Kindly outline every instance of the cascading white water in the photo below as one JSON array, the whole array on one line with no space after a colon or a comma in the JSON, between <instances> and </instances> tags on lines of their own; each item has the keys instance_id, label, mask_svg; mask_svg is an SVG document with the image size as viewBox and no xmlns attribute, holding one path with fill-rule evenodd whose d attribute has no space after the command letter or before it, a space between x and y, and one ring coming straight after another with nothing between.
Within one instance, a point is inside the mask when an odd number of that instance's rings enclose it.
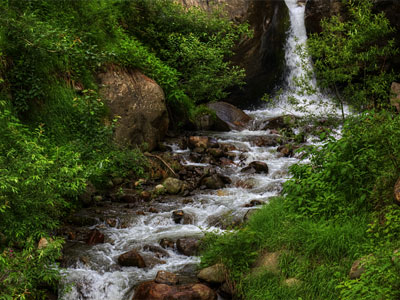
<instances>
[{"instance_id":1,"label":"cascading white water","mask_svg":"<svg viewBox=\"0 0 400 300\"><path fill-rule=\"evenodd\" d=\"M269 110L274 111L274 114L291 114L300 116L305 115L325 116L329 115L334 116L341 116L342 112L339 108L337 104L333 103L329 96L321 92L317 86L312 64L311 59L307 51L307 34L304 20L305 14L306 1L290 0L284 0L289 10L290 24L290 28L287 34L287 39L285 49L286 73L285 83L282 91L273 101L279 105ZM343 106L343 111L345 115L349 114L349 110L347 106Z\"/></svg>"},{"instance_id":2,"label":"cascading white water","mask_svg":"<svg viewBox=\"0 0 400 300\"><path fill-rule=\"evenodd\" d=\"M270 132L256 129L219 133L203 133L216 138L221 143L234 144L242 155L236 158L234 164L219 168L219 172L232 178L232 184L226 188L219 191L207 190L198 192L188 201L181 197L172 197L160 203L155 204L159 212L142 215L127 215L129 225L125 228L110 227L105 221L89 228L98 228L106 237L105 243L93 246L89 246L82 242L75 243L70 250L71 255L86 259L78 259L64 271L65 276L61 282L59 298L65 300L81 300L85 299L96 300L131 300L133 293L133 287L143 281L153 279L160 269L179 273L199 263L199 257L187 257L171 249L167 249L169 257L163 258L165 263L142 269L134 267L120 267L117 262L118 255L135 248L144 255L150 254L143 245L157 245L162 238L176 239L182 237L201 237L204 230L221 230L215 226L215 219L227 215L236 218L242 218L249 209L243 206L253 200L268 202L269 197L279 194L281 185L287 179L289 166L298 161L296 158L284 158L278 153L276 147L258 147L253 142L255 138L271 136ZM291 29L288 36L286 50L286 59L288 71L287 83L282 98L292 95L299 96L295 78L304 75L306 71L301 67L299 54L295 51L297 43L305 43L307 38L304 23L304 5L297 4L297 0L285 0L290 12ZM259 125L269 118L287 113L288 108L293 112L294 107L270 108L247 112ZM240 169L253 161L265 161L269 167L269 174L240 174ZM175 224L171 217L172 212L178 208L193 217L193 224ZM183 155L182 163L200 167L207 165L191 162L188 149L180 149L175 145L171 145L173 152ZM244 180L251 180L253 188L242 188L237 183ZM316 110L319 108L310 104L309 110Z\"/></svg>"},{"instance_id":3,"label":"cascading white water","mask_svg":"<svg viewBox=\"0 0 400 300\"><path fill-rule=\"evenodd\" d=\"M287 72L287 77L286 79L289 90L297 91L300 89L296 83L296 78L299 78L307 76L306 70L311 70L312 66L309 59L307 58L302 61L299 51L302 51L298 48L301 47L305 52L305 48L307 40L307 34L304 20L305 10L305 4L303 3L299 4L298 0L285 0L287 6L289 10L290 22L290 30L287 38L285 56ZM311 86L315 88L315 78L309 78L311 82ZM306 58L307 54L305 54Z\"/></svg>"}]
</instances>

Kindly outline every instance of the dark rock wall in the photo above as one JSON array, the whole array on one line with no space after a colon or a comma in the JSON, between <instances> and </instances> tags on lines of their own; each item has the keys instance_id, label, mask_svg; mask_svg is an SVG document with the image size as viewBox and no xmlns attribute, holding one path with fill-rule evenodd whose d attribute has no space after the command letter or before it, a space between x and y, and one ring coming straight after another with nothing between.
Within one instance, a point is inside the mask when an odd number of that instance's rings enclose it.
<instances>
[{"instance_id":1,"label":"dark rock wall","mask_svg":"<svg viewBox=\"0 0 400 300\"><path fill-rule=\"evenodd\" d=\"M236 89L232 91L228 101L242 108L247 108L252 105L256 105L260 103L259 99L267 92L271 92L275 86L279 84L283 79L283 75L285 64L285 53L284 49L286 38L286 33L289 27L289 21L288 10L284 1L258 1L254 0L249 3L246 19L254 30L254 34L253 38L242 41L237 47L236 54L232 59L234 63L245 68L246 72L246 86L242 89Z\"/></svg>"},{"instance_id":2,"label":"dark rock wall","mask_svg":"<svg viewBox=\"0 0 400 300\"><path fill-rule=\"evenodd\" d=\"M239 22L248 21L254 32L254 36L241 41L237 46L235 50L236 54L232 59L233 64L243 67L246 71L246 86L242 89L236 88L230 91L230 96L225 100L241 108L248 108L257 104L257 99L262 97L266 92L271 92L273 89L282 79L285 64L284 59L284 48L289 22L288 10L284 1L268 0L179 0L179 2L188 7L193 6L199 7L205 10L210 11L218 5L223 5L224 9L228 14L231 19Z\"/></svg>"}]
</instances>

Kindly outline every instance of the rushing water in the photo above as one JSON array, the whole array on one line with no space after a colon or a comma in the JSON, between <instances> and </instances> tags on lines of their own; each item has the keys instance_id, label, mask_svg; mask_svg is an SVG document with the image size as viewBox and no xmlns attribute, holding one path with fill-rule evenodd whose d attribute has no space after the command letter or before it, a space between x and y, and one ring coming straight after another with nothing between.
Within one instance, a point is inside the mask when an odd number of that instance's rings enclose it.
<instances>
[{"instance_id":1,"label":"rushing water","mask_svg":"<svg viewBox=\"0 0 400 300\"><path fill-rule=\"evenodd\" d=\"M102 300L106 299L117 300L132 299L133 287L143 280L152 280L160 269L181 274L192 272L199 261L199 257L187 257L171 249L166 249L169 255L164 264L157 264L151 268L140 269L135 267L119 267L117 261L119 255L134 248L145 256L150 254L144 245L158 245L161 238L202 237L204 230L222 230L213 226L218 218L228 215L234 218L241 219L250 208L243 207L252 200L259 200L266 203L270 197L279 194L283 182L287 179L289 166L296 162L297 158L284 158L276 151L276 147L257 147L252 142L254 138L269 136L271 132L258 129L267 119L295 110L285 102L285 108L270 108L247 112L254 120L252 130L236 131L220 133L211 132L199 133L216 138L219 143L234 144L241 154L235 159L234 164L221 168L217 171L231 178L232 184L221 190L199 190L196 195L190 197L193 201L187 201L182 197L173 197L157 204L158 213L126 216L129 221L127 228L110 227L104 221L90 228L99 227L106 237L106 243L91 246L78 242L67 252L71 255L88 257L84 262L78 260L67 269L61 285L70 287L68 291L63 293L60 298L66 300L77 300L81 299ZM297 4L297 0L285 0L290 12L291 28L288 34L286 49L287 73L287 84L283 94L286 98L290 95L300 96L293 78L304 75L299 56L295 50L297 44L306 42L306 33L304 23L304 5ZM240 169L253 161L265 161L269 167L269 174L240 174ZM180 209L193 217L193 224L175 224L171 216L175 209ZM190 149L180 149L175 145L170 145L174 152L183 156L182 164L204 167L208 165L194 163L189 159ZM248 180L252 182L253 188L236 187L239 180ZM310 105L308 109L317 111L319 107Z\"/></svg>"}]
</instances>

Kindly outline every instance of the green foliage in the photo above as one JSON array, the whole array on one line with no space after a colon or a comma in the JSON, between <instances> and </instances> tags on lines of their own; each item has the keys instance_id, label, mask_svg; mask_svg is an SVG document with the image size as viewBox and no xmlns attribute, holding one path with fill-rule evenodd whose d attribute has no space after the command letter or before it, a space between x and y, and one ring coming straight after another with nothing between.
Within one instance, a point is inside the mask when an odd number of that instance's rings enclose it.
<instances>
[{"instance_id":1,"label":"green foliage","mask_svg":"<svg viewBox=\"0 0 400 300\"><path fill-rule=\"evenodd\" d=\"M294 165L291 170L293 177L284 184L284 197L273 199L251 217L245 227L236 232L225 234L220 238L214 237L203 255L203 263L223 262L228 268L238 295L244 299L347 299L399 299L399 254L395 250L400 248L399 239L400 225L400 208L393 204L393 186L399 174L400 143L398 136L400 117L385 111L376 112L371 111L347 120L340 139L327 138L324 145L307 149L309 161ZM267 270L256 272L248 267L254 261L253 252L280 252L280 272L276 275ZM348 274L353 262L364 256L363 262L365 270L360 279L350 280ZM302 281L298 286L288 287L284 282L287 278L295 278ZM231 249L244 249L235 251L231 256Z\"/></svg>"},{"instance_id":2,"label":"green foliage","mask_svg":"<svg viewBox=\"0 0 400 300\"><path fill-rule=\"evenodd\" d=\"M400 266L400 257L399 252L394 255L392 250L380 249L378 252L363 258L363 264L365 271L358 280L353 280L347 279L337 286L340 291L340 299L347 300L360 299L371 300L380 299L395 300L400 298L400 286L399 282Z\"/></svg>"},{"instance_id":3,"label":"green foliage","mask_svg":"<svg viewBox=\"0 0 400 300\"><path fill-rule=\"evenodd\" d=\"M236 293L246 299L308 299L338 299L337 285L346 278L352 262L363 251L362 247L367 241L366 233L367 223L364 216L344 219L337 221L315 220L292 214L287 208L282 198L274 198L251 217L245 228L234 232L226 233L221 236L216 235L206 236L205 251L202 257L202 263L207 266L216 263L222 263L228 268L230 277L236 288ZM267 271L254 272L251 268L258 253L266 250L270 252L281 251L280 262L280 274L272 274ZM299 289L288 287L283 284L284 279L293 277L303 281Z\"/></svg>"},{"instance_id":4,"label":"green foliage","mask_svg":"<svg viewBox=\"0 0 400 300\"><path fill-rule=\"evenodd\" d=\"M2 249L2 253L0 253L0 299L9 300L16 299L20 300L29 299L46 299L43 291L40 287L46 286L47 288L56 290L59 277L59 273L53 262L61 256L62 239L50 240L46 247L38 250L33 240L29 239L23 249L19 251L12 248L8 248Z\"/></svg>"},{"instance_id":5,"label":"green foliage","mask_svg":"<svg viewBox=\"0 0 400 300\"><path fill-rule=\"evenodd\" d=\"M87 176L90 181L91 182L100 189L103 189L105 184L112 178L137 178L146 176L145 169L148 165L145 157L139 149L117 149L109 148L106 154L94 154L91 160L95 163L87 168L88 172Z\"/></svg>"},{"instance_id":6,"label":"green foliage","mask_svg":"<svg viewBox=\"0 0 400 300\"><path fill-rule=\"evenodd\" d=\"M236 42L244 35L250 33L246 24L238 25L231 21L226 17L221 17L221 12L208 13L196 8L185 9L183 6L168 0L150 1L140 0L122 2L123 10L123 26L129 34L135 36L147 46L153 52L158 53L161 60L178 72L180 88L196 103L206 102L221 99L227 95L225 89L233 85L241 84L244 77L244 71L230 65L225 59L233 54L232 49ZM159 82L163 87L163 82Z\"/></svg>"},{"instance_id":7,"label":"green foliage","mask_svg":"<svg viewBox=\"0 0 400 300\"><path fill-rule=\"evenodd\" d=\"M390 190L398 176L400 151L398 129L400 125L400 118L384 111L378 113L374 112L367 112L360 116L348 121L343 128L343 136L338 140L331 140L320 148L316 147L310 148L308 153L312 164L298 164L293 166L291 170L293 178L284 184L284 193L288 196L284 199L290 209L302 215L330 217L344 215L350 216L363 211L370 211L378 206L382 206L390 199L382 192Z\"/></svg>"},{"instance_id":8,"label":"green foliage","mask_svg":"<svg viewBox=\"0 0 400 300\"><path fill-rule=\"evenodd\" d=\"M348 102L357 108L378 107L384 106L388 103L390 86L395 77L390 68L386 63L388 58L398 54L393 37L394 31L384 13L376 14L372 12L373 0L344 0L349 11L344 22L340 16L334 16L321 22L322 30L321 34L313 34L308 41L308 49L314 60L315 71L320 85L324 88L328 88L335 92L337 101L341 103Z\"/></svg>"},{"instance_id":9,"label":"green foliage","mask_svg":"<svg viewBox=\"0 0 400 300\"><path fill-rule=\"evenodd\" d=\"M39 237L49 230L56 228L59 218L71 204L66 199L73 199L82 192L85 186L85 180L79 154L66 147L57 147L53 145L45 138L41 126L33 134L13 116L3 103L0 115L0 154L0 176L1 180L0 189L0 230L11 239L17 241L24 240L28 236Z\"/></svg>"},{"instance_id":10,"label":"green foliage","mask_svg":"<svg viewBox=\"0 0 400 300\"><path fill-rule=\"evenodd\" d=\"M206 266L218 263L223 263L228 269L230 279L234 281L239 281L242 276L243 272L248 271L257 256L257 250L258 239L256 235L253 231L245 230L240 230L233 232L229 232L219 235L212 233L207 233L203 242L203 246L206 250L202 257L202 265Z\"/></svg>"}]
</instances>

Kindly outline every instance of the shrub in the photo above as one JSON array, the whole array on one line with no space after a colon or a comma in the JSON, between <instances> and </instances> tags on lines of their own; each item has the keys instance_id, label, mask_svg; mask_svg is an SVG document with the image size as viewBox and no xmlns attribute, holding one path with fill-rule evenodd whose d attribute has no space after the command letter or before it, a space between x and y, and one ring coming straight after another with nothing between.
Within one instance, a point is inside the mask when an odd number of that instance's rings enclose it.
<instances>
[{"instance_id":1,"label":"shrub","mask_svg":"<svg viewBox=\"0 0 400 300\"><path fill-rule=\"evenodd\" d=\"M373 0L344 0L349 12L344 21L338 16L334 16L321 22L322 30L321 34L312 34L308 42L308 49L314 60L314 65L317 78L321 87L331 89L336 94L336 100L342 104L347 102L358 108L368 108L386 106L389 98L390 83L396 78L386 63L388 58L398 54L393 37L394 31L384 13L376 14L372 12Z\"/></svg>"},{"instance_id":2,"label":"shrub","mask_svg":"<svg viewBox=\"0 0 400 300\"><path fill-rule=\"evenodd\" d=\"M285 201L291 210L304 215L332 217L340 215L346 215L350 216L365 211L371 211L378 206L383 206L392 198L387 195L382 195L378 191L390 191L399 173L400 153L398 129L400 125L400 118L385 111L377 112L372 111L348 121L343 128L343 137L337 140L332 139L319 149L318 147L312 147L309 151L310 164L297 164L290 169L294 177L284 184Z\"/></svg>"}]
</instances>

